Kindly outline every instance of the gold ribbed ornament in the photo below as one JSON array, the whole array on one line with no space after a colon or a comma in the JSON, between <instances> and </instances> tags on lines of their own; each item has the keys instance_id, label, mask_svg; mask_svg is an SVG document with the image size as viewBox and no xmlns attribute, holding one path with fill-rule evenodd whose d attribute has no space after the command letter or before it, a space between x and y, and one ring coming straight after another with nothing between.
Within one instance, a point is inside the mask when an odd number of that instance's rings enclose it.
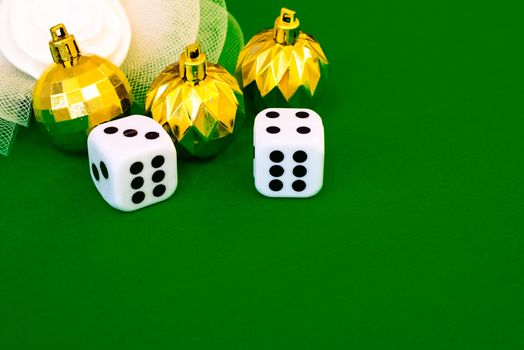
<instances>
[{"instance_id":1,"label":"gold ribbed ornament","mask_svg":"<svg viewBox=\"0 0 524 350\"><path fill-rule=\"evenodd\" d=\"M33 108L36 121L42 125L49 135L54 143L67 150L85 150L87 146L87 136L94 127L104 122L129 114L132 102L131 87L125 75L120 69L104 58L95 55L81 54L74 36L69 34L62 23L50 28L52 39L49 44L54 63L46 69L36 84L33 93Z\"/></svg>"},{"instance_id":2,"label":"gold ribbed ornament","mask_svg":"<svg viewBox=\"0 0 524 350\"><path fill-rule=\"evenodd\" d=\"M241 127L245 118L243 95L238 83L234 77L219 65L208 63L205 55L202 51L199 44L194 44L187 47L180 57L179 63L168 66L155 80L146 96L146 111L169 132L180 154L188 156L207 157L215 155L230 143Z\"/></svg>"},{"instance_id":3,"label":"gold ribbed ornament","mask_svg":"<svg viewBox=\"0 0 524 350\"><path fill-rule=\"evenodd\" d=\"M328 74L328 61L319 43L310 35L299 30L300 23L293 10L283 8L280 15L275 22L274 28L260 32L249 41L240 54L236 70L236 76L244 92L247 101L252 102L257 110L261 110L267 107L313 107L325 87Z\"/></svg>"}]
</instances>

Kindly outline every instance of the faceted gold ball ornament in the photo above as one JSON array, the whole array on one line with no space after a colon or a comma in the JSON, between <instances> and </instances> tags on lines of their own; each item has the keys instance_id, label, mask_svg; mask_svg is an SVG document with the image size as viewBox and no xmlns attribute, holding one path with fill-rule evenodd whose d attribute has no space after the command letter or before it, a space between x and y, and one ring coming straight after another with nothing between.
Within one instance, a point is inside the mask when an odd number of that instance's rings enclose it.
<instances>
[{"instance_id":1,"label":"faceted gold ball ornament","mask_svg":"<svg viewBox=\"0 0 524 350\"><path fill-rule=\"evenodd\" d=\"M276 19L274 28L260 32L249 41L240 54L236 70L236 76L244 90L246 100L252 103L258 111L268 107L313 107L327 84L328 72L328 61L319 43L310 35L299 30L300 23L293 10L282 8L280 16Z\"/></svg>"},{"instance_id":2,"label":"faceted gold ball ornament","mask_svg":"<svg viewBox=\"0 0 524 350\"><path fill-rule=\"evenodd\" d=\"M146 113L150 114L154 120L160 123L171 136L180 154L184 156L207 157L216 155L231 142L244 122L245 116L243 94L235 78L221 66L207 62L206 56L202 51L199 44L194 44L187 47L180 57L179 63L168 66L155 80L146 96Z\"/></svg>"},{"instance_id":3,"label":"faceted gold ball ornament","mask_svg":"<svg viewBox=\"0 0 524 350\"><path fill-rule=\"evenodd\" d=\"M37 82L33 92L33 108L36 121L42 125L55 144L67 150L85 150L87 146L87 136L94 127L104 122L129 114L132 102L131 87L124 73L109 61L96 55L81 54L74 36L69 34L62 23L51 28L52 39L49 44L54 63L45 71Z\"/></svg>"}]
</instances>

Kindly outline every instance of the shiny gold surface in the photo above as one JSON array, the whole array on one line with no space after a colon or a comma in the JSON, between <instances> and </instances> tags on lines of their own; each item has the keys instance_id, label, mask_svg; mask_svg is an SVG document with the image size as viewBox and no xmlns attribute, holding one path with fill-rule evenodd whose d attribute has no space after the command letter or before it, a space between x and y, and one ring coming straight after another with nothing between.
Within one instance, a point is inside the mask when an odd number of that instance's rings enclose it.
<instances>
[{"instance_id":1,"label":"shiny gold surface","mask_svg":"<svg viewBox=\"0 0 524 350\"><path fill-rule=\"evenodd\" d=\"M274 31L274 40L278 43L284 45L293 45L295 42L299 33L298 29L300 24L299 20L295 16L295 11L290 10L286 8L282 8L280 16L275 20Z\"/></svg>"},{"instance_id":2,"label":"shiny gold surface","mask_svg":"<svg viewBox=\"0 0 524 350\"><path fill-rule=\"evenodd\" d=\"M244 119L244 110L243 95L235 78L224 69L218 65L206 63L204 54L196 46L190 45L183 54L179 64L170 65L157 77L146 96L146 111L169 132L179 150L184 154L193 156L204 157L215 155L228 144L241 126Z\"/></svg>"},{"instance_id":3,"label":"shiny gold surface","mask_svg":"<svg viewBox=\"0 0 524 350\"><path fill-rule=\"evenodd\" d=\"M129 113L132 101L131 88L124 73L107 60L95 55L75 54L73 48L78 48L73 36L67 34L64 27L54 26L51 31L53 36L50 46L55 62L45 71L37 82L33 92L33 108L36 120L44 126L54 143L68 150L82 150L86 148L87 135L94 127L102 123ZM60 27L65 31L60 33Z\"/></svg>"},{"instance_id":4,"label":"shiny gold surface","mask_svg":"<svg viewBox=\"0 0 524 350\"><path fill-rule=\"evenodd\" d=\"M279 106L279 98L271 99L276 92L284 103L290 103L300 89L302 99L299 104L316 96L320 81L327 78L328 61L319 43L311 36L297 29L299 22L292 10L282 9L281 15L277 19L273 29L263 31L257 34L249 41L240 54L236 70L237 78L243 88L250 87L245 92L246 96L253 93L259 94L266 103L266 107L285 107L285 105Z\"/></svg>"},{"instance_id":5,"label":"shiny gold surface","mask_svg":"<svg viewBox=\"0 0 524 350\"><path fill-rule=\"evenodd\" d=\"M206 56L201 49L200 44L196 43L188 46L183 53L180 58L179 64L180 68L180 76L187 81L195 83L199 82L201 80L205 79L207 72L207 60Z\"/></svg>"},{"instance_id":6,"label":"shiny gold surface","mask_svg":"<svg viewBox=\"0 0 524 350\"><path fill-rule=\"evenodd\" d=\"M63 24L58 24L50 29L52 39L49 43L50 50L55 63L61 64L68 67L72 65L74 60L78 58L80 54L80 52L74 36L69 34L67 30Z\"/></svg>"}]
</instances>

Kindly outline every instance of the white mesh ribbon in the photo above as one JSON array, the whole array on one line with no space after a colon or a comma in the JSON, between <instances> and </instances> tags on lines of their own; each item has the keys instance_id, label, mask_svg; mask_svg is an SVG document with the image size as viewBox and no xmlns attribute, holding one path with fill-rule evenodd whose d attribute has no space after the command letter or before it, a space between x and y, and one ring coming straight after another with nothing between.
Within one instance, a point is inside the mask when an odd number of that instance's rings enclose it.
<instances>
[{"instance_id":1,"label":"white mesh ribbon","mask_svg":"<svg viewBox=\"0 0 524 350\"><path fill-rule=\"evenodd\" d=\"M244 39L242 31L240 26L236 19L232 15L228 13L228 26L226 40L222 48L218 62L223 66L231 73L233 74L236 68L237 62L240 52L244 45Z\"/></svg>"},{"instance_id":2,"label":"white mesh ribbon","mask_svg":"<svg viewBox=\"0 0 524 350\"><path fill-rule=\"evenodd\" d=\"M132 31L132 44L122 68L130 80L135 101L139 103L144 103L144 97L153 80L164 67L175 59L176 53L180 53L184 46L189 42L196 40L198 34L199 22L200 2L192 0L180 0L176 1L162 0L148 0L146 7L143 0L122 0L131 23Z\"/></svg>"},{"instance_id":3,"label":"white mesh ribbon","mask_svg":"<svg viewBox=\"0 0 524 350\"><path fill-rule=\"evenodd\" d=\"M11 145L16 133L18 125L17 124L0 118L0 151L2 155L7 155L10 149Z\"/></svg>"},{"instance_id":4,"label":"white mesh ribbon","mask_svg":"<svg viewBox=\"0 0 524 350\"><path fill-rule=\"evenodd\" d=\"M31 93L34 82L33 78L14 67L0 52L0 154L5 155L9 152L18 125L28 126L29 122L31 106Z\"/></svg>"},{"instance_id":5,"label":"white mesh ribbon","mask_svg":"<svg viewBox=\"0 0 524 350\"><path fill-rule=\"evenodd\" d=\"M202 44L202 49L206 54L207 58L212 62L218 62L226 38L228 23L228 14L226 7L225 0L201 0L200 23L198 37L198 41Z\"/></svg>"},{"instance_id":6,"label":"white mesh ribbon","mask_svg":"<svg viewBox=\"0 0 524 350\"><path fill-rule=\"evenodd\" d=\"M16 6L21 7L21 3L32 4L37 4L44 9L47 2L54 6L58 3L67 4L57 18L56 11L32 11L32 17L42 14L53 18L21 18L30 28L37 21L40 25L38 35L26 35L24 41L29 37L38 37L39 42L32 44L34 55L15 52L24 64L12 65L12 55L2 55L2 47L7 40L0 40L0 154L7 155L18 125L28 126L31 113L31 95L35 79L21 70L22 69L36 77L47 63L42 65L42 57L50 57L47 46L48 38L42 46L42 29L48 34L48 22L60 19L76 37L81 50L101 55L111 60L118 65L125 58L121 67L128 76L136 103L143 106L146 93L156 76L168 65L177 62L182 51L185 46L196 41L200 42L210 61L221 63L230 71L234 70L239 51L243 45L243 38L240 28L234 18L228 14L224 0L121 0L119 4L117 0L0 0L0 19L5 18L7 4L18 1ZM87 12L96 13L107 9L108 13L89 17ZM78 13L83 14L81 23L71 19ZM107 36L109 30L118 34L110 37L120 39L111 41ZM10 33L5 29L0 35L0 39ZM127 19L121 17L121 7L127 15ZM101 23L99 18L106 19L109 23ZM131 40L126 35L126 23ZM39 52L44 46L45 54ZM101 43L97 47L97 39ZM9 21L17 20L10 17ZM10 45L12 38L8 37ZM112 41L114 46L108 45ZM119 23L123 23L119 29Z\"/></svg>"}]
</instances>

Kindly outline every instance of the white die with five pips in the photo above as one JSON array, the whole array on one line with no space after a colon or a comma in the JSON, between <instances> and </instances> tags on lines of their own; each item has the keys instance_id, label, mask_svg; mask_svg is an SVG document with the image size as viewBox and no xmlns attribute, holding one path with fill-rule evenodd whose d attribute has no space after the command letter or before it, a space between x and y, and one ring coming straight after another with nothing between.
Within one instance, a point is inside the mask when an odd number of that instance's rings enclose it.
<instances>
[{"instance_id":1,"label":"white die with five pips","mask_svg":"<svg viewBox=\"0 0 524 350\"><path fill-rule=\"evenodd\" d=\"M319 192L323 184L324 156L324 131L321 118L315 111L308 109L282 108L270 108L261 112L256 116L254 126L254 169L255 187L262 195L270 197L281 197L300 198L311 197Z\"/></svg>"},{"instance_id":2,"label":"white die with five pips","mask_svg":"<svg viewBox=\"0 0 524 350\"><path fill-rule=\"evenodd\" d=\"M177 186L177 156L175 147L170 137L160 124L150 118L139 115L134 115L128 117L105 123L98 126L91 131L88 138L88 151L91 176L97 189L104 199L114 208L124 211L133 211L167 199L173 194Z\"/></svg>"}]
</instances>

